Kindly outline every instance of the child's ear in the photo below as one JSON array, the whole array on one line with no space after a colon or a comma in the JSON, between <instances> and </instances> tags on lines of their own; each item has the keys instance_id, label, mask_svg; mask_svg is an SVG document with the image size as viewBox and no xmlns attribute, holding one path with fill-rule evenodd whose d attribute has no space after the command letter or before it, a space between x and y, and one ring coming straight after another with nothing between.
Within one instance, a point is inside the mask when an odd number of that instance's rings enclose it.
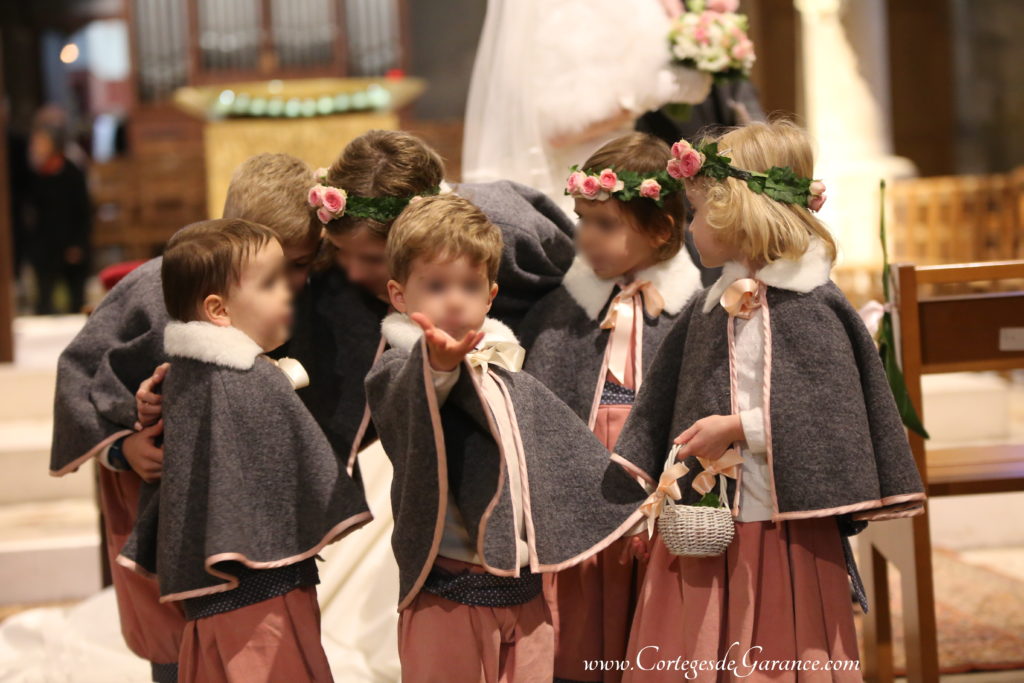
<instances>
[{"instance_id":1,"label":"child's ear","mask_svg":"<svg viewBox=\"0 0 1024 683\"><path fill-rule=\"evenodd\" d=\"M393 279L388 281L387 286L388 297L392 306L400 313L406 313L406 301L402 284Z\"/></svg>"},{"instance_id":2,"label":"child's ear","mask_svg":"<svg viewBox=\"0 0 1024 683\"><path fill-rule=\"evenodd\" d=\"M231 326L231 321L224 297L218 294L211 294L204 299L201 305L201 313L209 322L219 326Z\"/></svg>"},{"instance_id":3,"label":"child's ear","mask_svg":"<svg viewBox=\"0 0 1024 683\"><path fill-rule=\"evenodd\" d=\"M498 285L495 281L491 286L489 291L489 295L487 307L487 310L490 311L495 297L498 292Z\"/></svg>"}]
</instances>

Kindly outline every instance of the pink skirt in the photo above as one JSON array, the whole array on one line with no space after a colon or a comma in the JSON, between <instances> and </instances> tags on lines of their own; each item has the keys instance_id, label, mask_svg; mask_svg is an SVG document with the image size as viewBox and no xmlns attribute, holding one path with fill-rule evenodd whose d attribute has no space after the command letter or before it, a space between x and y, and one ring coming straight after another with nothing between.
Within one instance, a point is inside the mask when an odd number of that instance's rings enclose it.
<instances>
[{"instance_id":1,"label":"pink skirt","mask_svg":"<svg viewBox=\"0 0 1024 683\"><path fill-rule=\"evenodd\" d=\"M399 615L398 644L403 683L529 683L535 681L552 681L554 648L551 618L542 594L526 603L509 607L490 607L465 605L422 591ZM451 572L485 573L481 566L438 556L436 564Z\"/></svg>"},{"instance_id":2,"label":"pink skirt","mask_svg":"<svg viewBox=\"0 0 1024 683\"><path fill-rule=\"evenodd\" d=\"M619 670L602 671L586 663L621 659L625 656L638 583L637 564L627 553L628 539L620 539L602 551L579 564L554 574L545 575L545 590L556 631L555 675L559 678L576 681L617 683L622 678ZM613 447L631 409L631 405L599 405L593 432L609 450Z\"/></svg>"},{"instance_id":3,"label":"pink skirt","mask_svg":"<svg viewBox=\"0 0 1024 683\"><path fill-rule=\"evenodd\" d=\"M106 535L106 551L110 560L111 572L117 602L122 633L128 647L137 656L158 664L177 663L182 634L186 622L179 606L173 603L159 604L159 587L156 581L139 574L116 563L116 558L131 532L136 518L139 493L143 480L133 472L115 472L97 464L99 472L99 491Z\"/></svg>"},{"instance_id":4,"label":"pink skirt","mask_svg":"<svg viewBox=\"0 0 1024 683\"><path fill-rule=\"evenodd\" d=\"M861 681L850 587L839 533L834 517L777 522L736 523L736 537L724 556L712 558L682 558L670 554L658 536L654 541L630 637L627 660L631 668L622 680L642 682L682 680L680 666L715 667L720 660L734 663L736 674L713 669L688 673L686 680L711 681L739 678L750 681L794 682L799 681ZM796 661L806 668L817 666L817 670L794 670Z\"/></svg>"},{"instance_id":5,"label":"pink skirt","mask_svg":"<svg viewBox=\"0 0 1024 683\"><path fill-rule=\"evenodd\" d=\"M326 683L334 681L321 642L320 613L315 585L294 589L286 594L230 611L187 622L183 635L179 661L179 682L184 683L250 683L307 682Z\"/></svg>"}]
</instances>

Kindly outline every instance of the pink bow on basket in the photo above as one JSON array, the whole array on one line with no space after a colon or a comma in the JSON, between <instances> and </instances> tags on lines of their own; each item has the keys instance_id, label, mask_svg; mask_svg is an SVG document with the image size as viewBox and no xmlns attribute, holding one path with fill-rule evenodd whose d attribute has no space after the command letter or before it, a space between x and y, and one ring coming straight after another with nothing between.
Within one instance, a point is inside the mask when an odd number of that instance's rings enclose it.
<instances>
[{"instance_id":1,"label":"pink bow on basket","mask_svg":"<svg viewBox=\"0 0 1024 683\"><path fill-rule=\"evenodd\" d=\"M706 459L698 456L698 460L705 469L695 477L691 486L703 496L714 489L717 475L722 475L729 478L737 479L740 465L744 462L742 456L735 448L730 448L720 457L714 460Z\"/></svg>"},{"instance_id":2,"label":"pink bow on basket","mask_svg":"<svg viewBox=\"0 0 1024 683\"><path fill-rule=\"evenodd\" d=\"M678 500L682 495L677 480L688 472L688 468L681 462L676 462L666 468L661 475L657 486L640 507L641 512L647 517L648 538L653 537L654 527L665 506L667 499Z\"/></svg>"}]
</instances>

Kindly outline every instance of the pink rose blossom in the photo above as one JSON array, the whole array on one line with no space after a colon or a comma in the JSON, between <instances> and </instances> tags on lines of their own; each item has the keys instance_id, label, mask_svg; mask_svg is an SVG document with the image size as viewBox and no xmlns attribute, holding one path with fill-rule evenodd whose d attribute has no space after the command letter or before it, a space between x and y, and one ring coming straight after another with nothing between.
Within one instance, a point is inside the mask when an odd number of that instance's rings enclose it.
<instances>
[{"instance_id":1,"label":"pink rose blossom","mask_svg":"<svg viewBox=\"0 0 1024 683\"><path fill-rule=\"evenodd\" d=\"M824 194L826 190L826 186L822 181L818 180L814 180L809 187L809 193L813 196L819 196Z\"/></svg>"},{"instance_id":2,"label":"pink rose blossom","mask_svg":"<svg viewBox=\"0 0 1024 683\"><path fill-rule=\"evenodd\" d=\"M326 180L329 170L328 168L324 167L320 167L314 172L314 176L318 181L322 181Z\"/></svg>"},{"instance_id":3,"label":"pink rose blossom","mask_svg":"<svg viewBox=\"0 0 1024 683\"><path fill-rule=\"evenodd\" d=\"M599 182L602 189L610 192L614 191L618 182L618 178L614 171L609 168L601 171L599 177Z\"/></svg>"},{"instance_id":4,"label":"pink rose blossom","mask_svg":"<svg viewBox=\"0 0 1024 683\"><path fill-rule=\"evenodd\" d=\"M695 150L691 149L683 154L679 161L681 166L682 174L684 178L693 178L700 170L704 161L703 155Z\"/></svg>"},{"instance_id":5,"label":"pink rose blossom","mask_svg":"<svg viewBox=\"0 0 1024 683\"><path fill-rule=\"evenodd\" d=\"M731 56L736 60L741 61L752 54L753 54L753 43L749 40L744 40L734 45L731 51Z\"/></svg>"},{"instance_id":6,"label":"pink rose blossom","mask_svg":"<svg viewBox=\"0 0 1024 683\"><path fill-rule=\"evenodd\" d=\"M571 195L578 191L579 183L576 172L569 175L566 181L566 192Z\"/></svg>"},{"instance_id":7,"label":"pink rose blossom","mask_svg":"<svg viewBox=\"0 0 1024 683\"><path fill-rule=\"evenodd\" d=\"M658 181L652 178L649 178L642 181L639 187L639 195L656 201L660 199L661 191L662 189Z\"/></svg>"},{"instance_id":8,"label":"pink rose blossom","mask_svg":"<svg viewBox=\"0 0 1024 683\"><path fill-rule=\"evenodd\" d=\"M322 224L327 225L334 217L326 208L320 207L317 211L318 218Z\"/></svg>"},{"instance_id":9,"label":"pink rose blossom","mask_svg":"<svg viewBox=\"0 0 1024 683\"><path fill-rule=\"evenodd\" d=\"M580 190L586 199L596 199L601 190L600 182L598 176L588 176L582 181Z\"/></svg>"},{"instance_id":10,"label":"pink rose blossom","mask_svg":"<svg viewBox=\"0 0 1024 683\"><path fill-rule=\"evenodd\" d=\"M707 7L708 10L720 13L733 13L737 11L739 7L739 0L708 0Z\"/></svg>"},{"instance_id":11,"label":"pink rose blossom","mask_svg":"<svg viewBox=\"0 0 1024 683\"><path fill-rule=\"evenodd\" d=\"M683 179L683 170L681 162L675 158L668 161L667 166L667 171L672 178L679 179Z\"/></svg>"},{"instance_id":12,"label":"pink rose blossom","mask_svg":"<svg viewBox=\"0 0 1024 683\"><path fill-rule=\"evenodd\" d=\"M323 192L323 208L335 215L343 211L347 202L346 194L341 190L331 187L326 187Z\"/></svg>"},{"instance_id":13,"label":"pink rose blossom","mask_svg":"<svg viewBox=\"0 0 1024 683\"><path fill-rule=\"evenodd\" d=\"M319 184L310 188L308 195L308 202L311 207L320 207L323 203L323 192L326 188Z\"/></svg>"},{"instance_id":14,"label":"pink rose blossom","mask_svg":"<svg viewBox=\"0 0 1024 683\"><path fill-rule=\"evenodd\" d=\"M684 139L672 144L671 153L675 159L682 159L683 155L688 150L692 149L692 147L688 141Z\"/></svg>"},{"instance_id":15,"label":"pink rose blossom","mask_svg":"<svg viewBox=\"0 0 1024 683\"><path fill-rule=\"evenodd\" d=\"M812 196L808 199L808 208L815 212L819 212L825 204L826 198L825 194L818 195Z\"/></svg>"}]
</instances>

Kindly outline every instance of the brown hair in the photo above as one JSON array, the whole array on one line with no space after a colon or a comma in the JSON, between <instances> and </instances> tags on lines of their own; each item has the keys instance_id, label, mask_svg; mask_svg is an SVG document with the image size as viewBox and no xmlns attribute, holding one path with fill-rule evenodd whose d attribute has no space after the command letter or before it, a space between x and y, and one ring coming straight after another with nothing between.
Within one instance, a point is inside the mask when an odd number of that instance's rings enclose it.
<instances>
[{"instance_id":1,"label":"brown hair","mask_svg":"<svg viewBox=\"0 0 1024 683\"><path fill-rule=\"evenodd\" d=\"M730 177L722 181L697 176L695 186L706 194L707 224L715 230L720 241L737 249L754 264L764 265L783 258L797 259L808 249L812 236L821 239L831 260L835 261L837 246L827 227L808 209L796 204L779 202L765 195L752 192L744 182ZM762 173L774 166L791 168L798 176L813 177L814 166L811 142L807 133L791 121L779 120L770 123L757 122L734 128L715 138L723 155L731 158L731 164L737 168Z\"/></svg>"},{"instance_id":2,"label":"brown hair","mask_svg":"<svg viewBox=\"0 0 1024 683\"><path fill-rule=\"evenodd\" d=\"M394 222L389 235L385 252L391 276L395 280L403 284L407 281L413 260L418 257L452 259L464 256L474 263L486 265L489 282L496 282L503 246L501 232L480 209L467 200L452 193L419 199L410 204Z\"/></svg>"},{"instance_id":3,"label":"brown hair","mask_svg":"<svg viewBox=\"0 0 1024 683\"><path fill-rule=\"evenodd\" d=\"M411 197L428 192L438 187L443 180L445 171L442 159L428 144L416 136L400 131L371 130L348 143L338 158L329 168L325 184L345 190L348 194L363 197ZM332 234L341 234L363 226L382 239L387 239L393 221L384 222L347 215L331 221L326 228Z\"/></svg>"},{"instance_id":4,"label":"brown hair","mask_svg":"<svg viewBox=\"0 0 1024 683\"><path fill-rule=\"evenodd\" d=\"M231 286L239 282L242 268L253 255L270 242L278 239L274 232L264 226L241 219L214 219L191 224L175 233L168 242L163 256L161 274L165 306L171 318L185 322L198 319L201 302L211 294L225 295Z\"/></svg>"},{"instance_id":5,"label":"brown hair","mask_svg":"<svg viewBox=\"0 0 1024 683\"><path fill-rule=\"evenodd\" d=\"M229 186L223 212L223 219L242 219L269 227L285 245L303 245L320 237L322 226L310 212L307 202L308 191L315 183L312 170L304 161L290 155L263 153L251 157L242 163L235 172Z\"/></svg>"},{"instance_id":6,"label":"brown hair","mask_svg":"<svg viewBox=\"0 0 1024 683\"><path fill-rule=\"evenodd\" d=\"M638 198L625 202L616 200L617 205L636 230L645 235L661 238L665 240L656 255L659 261L669 260L679 252L684 242L685 202L682 190L668 194L663 193L661 207L648 198ZM583 165L586 170L596 172L609 168L617 171L624 170L653 175L666 169L666 165L671 156L670 148L665 142L649 134L634 132L612 140L604 145L591 155Z\"/></svg>"}]
</instances>

